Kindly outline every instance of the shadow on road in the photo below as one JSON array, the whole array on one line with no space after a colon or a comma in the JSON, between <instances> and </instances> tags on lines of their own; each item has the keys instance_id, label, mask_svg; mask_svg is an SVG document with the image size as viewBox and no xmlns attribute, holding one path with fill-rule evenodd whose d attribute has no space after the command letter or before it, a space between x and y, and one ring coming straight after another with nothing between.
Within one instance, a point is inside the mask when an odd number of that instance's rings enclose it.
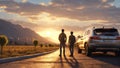
<instances>
[{"instance_id":1,"label":"shadow on road","mask_svg":"<svg viewBox=\"0 0 120 68\"><path fill-rule=\"evenodd\" d=\"M72 56L72 59L68 59L65 55L64 58L65 59L67 64L72 68L81 68L79 67L83 68L79 65L79 63L74 56L73 58ZM63 64L62 62L61 65Z\"/></svg>"},{"instance_id":2,"label":"shadow on road","mask_svg":"<svg viewBox=\"0 0 120 68\"><path fill-rule=\"evenodd\" d=\"M98 53L94 54L90 57L96 60L102 61L106 63L111 64L117 66L119 66L120 68L120 57L116 56L112 54L105 54Z\"/></svg>"},{"instance_id":3,"label":"shadow on road","mask_svg":"<svg viewBox=\"0 0 120 68\"><path fill-rule=\"evenodd\" d=\"M63 62L63 60L61 56L60 59L61 67L64 67Z\"/></svg>"}]
</instances>

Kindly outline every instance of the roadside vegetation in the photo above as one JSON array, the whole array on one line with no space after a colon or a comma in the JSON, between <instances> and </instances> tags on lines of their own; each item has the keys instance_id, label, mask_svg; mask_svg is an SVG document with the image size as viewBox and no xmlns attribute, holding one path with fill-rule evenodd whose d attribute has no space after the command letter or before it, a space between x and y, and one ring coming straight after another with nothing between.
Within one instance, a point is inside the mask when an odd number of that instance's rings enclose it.
<instances>
[{"instance_id":1,"label":"roadside vegetation","mask_svg":"<svg viewBox=\"0 0 120 68\"><path fill-rule=\"evenodd\" d=\"M0 35L0 52L2 56L3 52L3 48L6 44L7 46L8 41L8 38L4 35Z\"/></svg>"},{"instance_id":2,"label":"roadside vegetation","mask_svg":"<svg viewBox=\"0 0 120 68\"><path fill-rule=\"evenodd\" d=\"M7 45L8 41L9 41L7 37L8 36L2 35L0 35L0 58L16 57L19 56L29 55L39 53L48 52L54 50L56 50L60 47L58 45L52 44L39 44L38 40L34 40L32 45Z\"/></svg>"},{"instance_id":3,"label":"roadside vegetation","mask_svg":"<svg viewBox=\"0 0 120 68\"><path fill-rule=\"evenodd\" d=\"M0 58L14 57L18 56L29 55L39 53L48 52L53 50L57 50L59 47L56 45L49 46L49 43L48 45L40 44L40 45L35 47L34 45L29 45L31 46L27 45L28 46L24 45L18 45L20 46L16 45L12 45L4 46L3 48L3 52L2 50L3 54L1 56L0 54Z\"/></svg>"}]
</instances>

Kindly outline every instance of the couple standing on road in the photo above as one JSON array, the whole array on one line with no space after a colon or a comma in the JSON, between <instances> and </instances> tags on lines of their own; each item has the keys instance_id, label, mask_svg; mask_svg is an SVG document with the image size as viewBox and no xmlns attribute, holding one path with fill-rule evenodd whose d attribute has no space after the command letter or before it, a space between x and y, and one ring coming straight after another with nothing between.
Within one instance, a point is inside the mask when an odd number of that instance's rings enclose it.
<instances>
[{"instance_id":1,"label":"couple standing on road","mask_svg":"<svg viewBox=\"0 0 120 68\"><path fill-rule=\"evenodd\" d=\"M65 49L66 43L65 45L67 38L65 32L64 34L64 29L62 29L62 34L61 32L59 36L60 46L60 55L59 55L61 58L62 54L62 47L63 49L63 53L65 57ZM71 57L73 57L74 49L74 43L76 42L75 35L74 37L72 30L70 33L71 35L69 37L69 41L68 39L69 44L70 56Z\"/></svg>"}]
</instances>

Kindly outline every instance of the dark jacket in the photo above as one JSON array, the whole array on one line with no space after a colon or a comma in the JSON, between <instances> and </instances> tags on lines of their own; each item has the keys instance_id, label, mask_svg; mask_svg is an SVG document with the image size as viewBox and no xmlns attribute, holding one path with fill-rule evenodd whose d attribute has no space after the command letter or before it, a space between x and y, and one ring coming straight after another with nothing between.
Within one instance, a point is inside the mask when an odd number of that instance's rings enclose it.
<instances>
[{"instance_id":1,"label":"dark jacket","mask_svg":"<svg viewBox=\"0 0 120 68\"><path fill-rule=\"evenodd\" d=\"M74 35L70 35L69 38L69 44L74 44L76 41L76 39Z\"/></svg>"},{"instance_id":2,"label":"dark jacket","mask_svg":"<svg viewBox=\"0 0 120 68\"><path fill-rule=\"evenodd\" d=\"M59 40L61 43L65 43L67 39L66 34L65 33L61 33L59 36Z\"/></svg>"}]
</instances>

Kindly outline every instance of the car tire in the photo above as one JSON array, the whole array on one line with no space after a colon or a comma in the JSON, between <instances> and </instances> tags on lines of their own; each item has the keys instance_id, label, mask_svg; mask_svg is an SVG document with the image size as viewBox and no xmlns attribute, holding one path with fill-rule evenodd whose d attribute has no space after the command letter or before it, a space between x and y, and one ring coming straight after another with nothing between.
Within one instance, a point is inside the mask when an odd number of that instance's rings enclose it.
<instances>
[{"instance_id":1,"label":"car tire","mask_svg":"<svg viewBox=\"0 0 120 68\"><path fill-rule=\"evenodd\" d=\"M82 49L78 48L78 53L82 53Z\"/></svg>"},{"instance_id":2,"label":"car tire","mask_svg":"<svg viewBox=\"0 0 120 68\"><path fill-rule=\"evenodd\" d=\"M85 52L86 56L91 56L92 52L90 48L87 46L86 45Z\"/></svg>"}]
</instances>

